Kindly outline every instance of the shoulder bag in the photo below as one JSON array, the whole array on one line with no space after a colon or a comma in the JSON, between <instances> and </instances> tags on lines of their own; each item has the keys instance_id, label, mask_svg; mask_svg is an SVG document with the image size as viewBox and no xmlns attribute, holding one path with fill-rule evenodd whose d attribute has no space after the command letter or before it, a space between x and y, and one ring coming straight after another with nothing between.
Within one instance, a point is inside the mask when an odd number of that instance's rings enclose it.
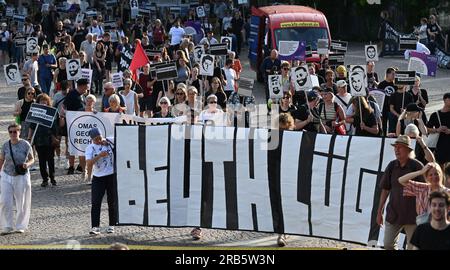
<instances>
[{"instance_id":1,"label":"shoulder bag","mask_svg":"<svg viewBox=\"0 0 450 270\"><path fill-rule=\"evenodd\" d=\"M10 152L12 160L14 165L15 171L18 175L25 175L27 173L27 169L25 169L23 168L23 164L16 164L14 158L13 154L11 141L9 141Z\"/></svg>"}]
</instances>

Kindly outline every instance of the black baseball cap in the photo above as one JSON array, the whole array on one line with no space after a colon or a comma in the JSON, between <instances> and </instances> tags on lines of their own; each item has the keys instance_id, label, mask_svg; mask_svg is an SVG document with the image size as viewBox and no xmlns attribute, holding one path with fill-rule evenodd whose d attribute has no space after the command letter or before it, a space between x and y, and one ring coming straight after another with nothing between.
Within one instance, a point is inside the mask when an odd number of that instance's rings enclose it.
<instances>
[{"instance_id":1,"label":"black baseball cap","mask_svg":"<svg viewBox=\"0 0 450 270\"><path fill-rule=\"evenodd\" d=\"M408 112L418 112L423 110L415 103L411 103L407 105L406 110Z\"/></svg>"},{"instance_id":2,"label":"black baseball cap","mask_svg":"<svg viewBox=\"0 0 450 270\"><path fill-rule=\"evenodd\" d=\"M88 85L89 83L88 79L84 78L79 78L81 79L77 80L77 85Z\"/></svg>"},{"instance_id":3,"label":"black baseball cap","mask_svg":"<svg viewBox=\"0 0 450 270\"><path fill-rule=\"evenodd\" d=\"M450 92L446 93L445 93L443 97L444 101L446 99L449 99L450 97Z\"/></svg>"}]
</instances>

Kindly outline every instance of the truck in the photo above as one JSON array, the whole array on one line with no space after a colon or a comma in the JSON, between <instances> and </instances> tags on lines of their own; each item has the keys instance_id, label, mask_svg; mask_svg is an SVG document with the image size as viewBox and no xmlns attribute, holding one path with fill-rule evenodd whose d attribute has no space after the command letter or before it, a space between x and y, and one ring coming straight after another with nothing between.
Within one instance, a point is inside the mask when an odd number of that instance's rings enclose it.
<instances>
[{"instance_id":1,"label":"truck","mask_svg":"<svg viewBox=\"0 0 450 270\"><path fill-rule=\"evenodd\" d=\"M323 13L310 7L294 5L273 5L275 6L258 7L252 7L250 22L249 49L249 60L251 68L256 72L258 81L263 81L263 76L259 69L260 66L265 57L269 55L272 49L279 49L279 41L299 41L310 47L312 52L306 59L307 62L320 62L320 57L317 53L317 41L320 39L328 39L328 44L331 44L331 36L327 20Z\"/></svg>"}]
</instances>

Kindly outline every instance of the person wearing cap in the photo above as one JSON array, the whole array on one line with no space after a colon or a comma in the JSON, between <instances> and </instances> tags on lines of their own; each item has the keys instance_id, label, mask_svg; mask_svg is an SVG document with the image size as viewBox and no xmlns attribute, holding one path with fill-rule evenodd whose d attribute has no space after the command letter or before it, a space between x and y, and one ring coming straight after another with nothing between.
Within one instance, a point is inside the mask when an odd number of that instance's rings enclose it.
<instances>
[{"instance_id":1,"label":"person wearing cap","mask_svg":"<svg viewBox=\"0 0 450 270\"><path fill-rule=\"evenodd\" d=\"M443 99L444 101L444 105L442 109L435 112L430 116L430 119L427 125L429 135L430 134L439 133L439 137L436 145L435 152L436 159L438 163L442 165L450 161L450 125L450 92L444 94Z\"/></svg>"},{"instance_id":2,"label":"person wearing cap","mask_svg":"<svg viewBox=\"0 0 450 270\"><path fill-rule=\"evenodd\" d=\"M116 222L116 215L115 211L116 205L116 201L114 183L114 150L112 144L107 140L103 138L102 134L98 128L93 128L89 131L89 135L92 140L92 143L88 145L85 151L87 166L88 179L92 178L91 201L92 205L91 212L91 230L89 233L92 235L96 235L100 234L100 218L102 201L106 190L107 197L109 221L109 225L106 231L108 233L114 233L114 226Z\"/></svg>"},{"instance_id":3,"label":"person wearing cap","mask_svg":"<svg viewBox=\"0 0 450 270\"><path fill-rule=\"evenodd\" d=\"M347 80L347 70L345 66L343 65L341 65L336 68L336 81L341 80Z\"/></svg>"},{"instance_id":4,"label":"person wearing cap","mask_svg":"<svg viewBox=\"0 0 450 270\"><path fill-rule=\"evenodd\" d=\"M406 106L406 108L399 117L396 128L396 135L398 136L402 134L404 134L405 128L408 124L412 123L416 125L419 129L419 136L426 136L427 134L426 123L426 117L424 114L423 110L415 103L411 103Z\"/></svg>"},{"instance_id":5,"label":"person wearing cap","mask_svg":"<svg viewBox=\"0 0 450 270\"><path fill-rule=\"evenodd\" d=\"M410 243L412 235L416 227L416 201L414 197L407 197L403 196L404 189L397 179L407 174L423 169L423 164L415 159L414 150L411 144L411 139L405 135L400 135L393 145L396 159L390 162L386 168L380 182L380 187L382 190L380 196L379 205L377 213L377 224L381 226L384 225L384 248L388 250L397 249L399 233L402 229L406 231L408 245L407 246L408 250L412 248ZM423 176L420 175L410 180L415 181L424 182ZM384 219L383 213L388 195L389 201L386 210L386 218Z\"/></svg>"},{"instance_id":6,"label":"person wearing cap","mask_svg":"<svg viewBox=\"0 0 450 270\"><path fill-rule=\"evenodd\" d=\"M52 69L53 69L57 68L57 64L55 56L53 54L49 54L49 49L47 44L43 44L43 54L40 55L38 59L38 63L39 69L38 68L39 83L41 86L42 91L47 94L49 94L52 80L53 80L53 74Z\"/></svg>"},{"instance_id":7,"label":"person wearing cap","mask_svg":"<svg viewBox=\"0 0 450 270\"><path fill-rule=\"evenodd\" d=\"M340 80L336 82L337 90L335 97L336 97L335 100L338 104L342 106L342 108L346 111L350 105L350 100L352 97L350 93L348 93L347 89L348 85L346 81L344 80Z\"/></svg>"}]
</instances>

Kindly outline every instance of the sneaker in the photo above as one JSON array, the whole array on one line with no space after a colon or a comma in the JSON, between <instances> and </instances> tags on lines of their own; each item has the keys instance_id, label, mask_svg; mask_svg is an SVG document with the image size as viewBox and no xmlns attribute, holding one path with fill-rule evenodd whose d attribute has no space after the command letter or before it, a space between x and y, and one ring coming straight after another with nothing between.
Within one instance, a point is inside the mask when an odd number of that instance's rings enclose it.
<instances>
[{"instance_id":1,"label":"sneaker","mask_svg":"<svg viewBox=\"0 0 450 270\"><path fill-rule=\"evenodd\" d=\"M35 171L39 170L39 166L37 165L33 165L30 167L30 171Z\"/></svg>"},{"instance_id":2,"label":"sneaker","mask_svg":"<svg viewBox=\"0 0 450 270\"><path fill-rule=\"evenodd\" d=\"M100 233L100 229L97 227L93 227L89 233L89 234L94 235L99 235Z\"/></svg>"},{"instance_id":3,"label":"sneaker","mask_svg":"<svg viewBox=\"0 0 450 270\"><path fill-rule=\"evenodd\" d=\"M10 234L14 232L13 228L7 227L8 228L4 228L4 229L0 234L1 235L6 235Z\"/></svg>"},{"instance_id":4,"label":"sneaker","mask_svg":"<svg viewBox=\"0 0 450 270\"><path fill-rule=\"evenodd\" d=\"M13 232L20 234L26 233L25 232L25 230L21 229L18 229Z\"/></svg>"},{"instance_id":5,"label":"sneaker","mask_svg":"<svg viewBox=\"0 0 450 270\"><path fill-rule=\"evenodd\" d=\"M76 171L81 172L83 172L83 169L79 164L76 169Z\"/></svg>"},{"instance_id":6,"label":"sneaker","mask_svg":"<svg viewBox=\"0 0 450 270\"><path fill-rule=\"evenodd\" d=\"M52 186L56 186L57 184L55 180L54 179L52 180L51 181Z\"/></svg>"},{"instance_id":7,"label":"sneaker","mask_svg":"<svg viewBox=\"0 0 450 270\"><path fill-rule=\"evenodd\" d=\"M41 183L41 187L47 187L48 185L48 181L44 181Z\"/></svg>"},{"instance_id":8,"label":"sneaker","mask_svg":"<svg viewBox=\"0 0 450 270\"><path fill-rule=\"evenodd\" d=\"M277 242L278 246L281 247L282 247L286 246L287 242L286 240L286 236L284 234L280 234L278 237Z\"/></svg>"},{"instance_id":9,"label":"sneaker","mask_svg":"<svg viewBox=\"0 0 450 270\"><path fill-rule=\"evenodd\" d=\"M195 228L191 231L191 235L193 239L194 240L200 240L202 236L202 233L200 228Z\"/></svg>"},{"instance_id":10,"label":"sneaker","mask_svg":"<svg viewBox=\"0 0 450 270\"><path fill-rule=\"evenodd\" d=\"M63 163L64 169L66 169L70 168L70 164L68 159L65 161L63 161L64 165Z\"/></svg>"},{"instance_id":11,"label":"sneaker","mask_svg":"<svg viewBox=\"0 0 450 270\"><path fill-rule=\"evenodd\" d=\"M111 234L115 232L114 226L108 226L107 230L105 231L109 234Z\"/></svg>"},{"instance_id":12,"label":"sneaker","mask_svg":"<svg viewBox=\"0 0 450 270\"><path fill-rule=\"evenodd\" d=\"M67 175L73 175L75 171L74 167L72 166L71 165L68 169Z\"/></svg>"}]
</instances>

